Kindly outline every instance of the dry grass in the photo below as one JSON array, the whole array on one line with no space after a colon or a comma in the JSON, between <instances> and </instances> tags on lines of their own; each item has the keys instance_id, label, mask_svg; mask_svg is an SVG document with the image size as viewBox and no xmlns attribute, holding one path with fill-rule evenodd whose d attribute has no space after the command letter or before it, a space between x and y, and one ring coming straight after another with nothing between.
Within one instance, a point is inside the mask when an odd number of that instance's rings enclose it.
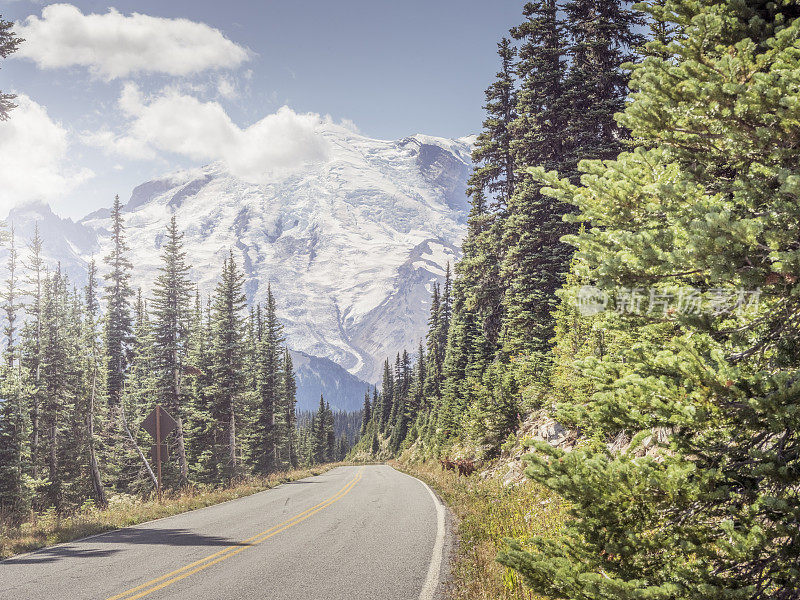
<instances>
[{"instance_id":1,"label":"dry grass","mask_svg":"<svg viewBox=\"0 0 800 600\"><path fill-rule=\"evenodd\" d=\"M10 526L0 521L0 559L52 545L66 542L102 532L112 530L201 508L253 494L276 486L282 483L320 474L340 464L329 464L272 474L268 477L255 477L240 481L228 488L210 488L192 487L179 493L165 495L160 503L154 500L144 500L130 495L116 495L109 498L109 506L105 509L98 509L89 502L69 516L59 516L52 510L37 514L32 514L30 519L18 526Z\"/></svg>"},{"instance_id":2,"label":"dry grass","mask_svg":"<svg viewBox=\"0 0 800 600\"><path fill-rule=\"evenodd\" d=\"M547 490L531 482L506 488L497 480L483 480L476 474L468 478L457 476L453 471L442 471L438 463L430 462L422 464L395 464L396 467L425 481L438 492L457 518L457 532L459 543L452 563L452 578L448 597L454 600L508 600L512 599L539 600L543 598L528 590L514 571L496 562L497 553L504 548L503 538L510 537L524 541L535 535L548 534L558 529L562 522L565 509L564 503Z\"/></svg>"}]
</instances>

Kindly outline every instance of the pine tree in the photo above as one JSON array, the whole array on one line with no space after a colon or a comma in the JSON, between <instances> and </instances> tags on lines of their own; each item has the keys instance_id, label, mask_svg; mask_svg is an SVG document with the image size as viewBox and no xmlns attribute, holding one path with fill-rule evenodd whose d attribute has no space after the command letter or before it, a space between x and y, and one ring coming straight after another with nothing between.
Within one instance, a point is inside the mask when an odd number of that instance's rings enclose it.
<instances>
[{"instance_id":1,"label":"pine tree","mask_svg":"<svg viewBox=\"0 0 800 600\"><path fill-rule=\"evenodd\" d=\"M128 359L128 354L132 333L132 322L130 302L134 292L130 286L130 273L132 266L127 256L129 249L125 240L125 232L121 206L118 194L114 201L111 216L112 249L105 259L109 272L104 276L108 283L105 294L106 304L105 341L107 352L107 384L110 404L114 406L119 405Z\"/></svg>"},{"instance_id":2,"label":"pine tree","mask_svg":"<svg viewBox=\"0 0 800 600\"><path fill-rule=\"evenodd\" d=\"M514 61L516 53L509 39L503 38L498 45L498 54L501 60L501 69L497 74L495 80L485 92L486 102L484 109L487 115L483 123L483 129L476 140L471 160L476 166L470 179L468 193L473 197L477 194L494 198L500 211L514 192L514 154L511 147L512 141L512 124L516 118L516 107L515 72Z\"/></svg>"},{"instance_id":3,"label":"pine tree","mask_svg":"<svg viewBox=\"0 0 800 600\"><path fill-rule=\"evenodd\" d=\"M15 336L17 329L17 316L22 307L19 296L17 267L18 257L15 241L14 228L12 224L10 232L9 252L7 264L8 274L4 291L2 295L2 308L6 318L6 324L3 330L6 341L5 359L10 370L13 370L15 358L17 352Z\"/></svg>"},{"instance_id":4,"label":"pine tree","mask_svg":"<svg viewBox=\"0 0 800 600\"><path fill-rule=\"evenodd\" d=\"M13 522L24 515L31 505L32 489L29 473L29 450L27 436L28 425L26 415L27 401L31 391L24 383L20 369L14 370L14 359L16 352L14 340L17 312L21 307L18 301L17 280L17 255L13 226L10 233L10 242L8 264L8 277L3 298L3 308L6 315L6 325L4 332L7 340L6 365L0 368L0 511L9 522Z\"/></svg>"},{"instance_id":5,"label":"pine tree","mask_svg":"<svg viewBox=\"0 0 800 600\"><path fill-rule=\"evenodd\" d=\"M30 509L33 492L29 471L30 456L28 450L26 410L25 412L26 397L30 390L26 390L20 377L16 376L7 365L1 365L0 370L0 509L8 523L12 524L26 516Z\"/></svg>"},{"instance_id":6,"label":"pine tree","mask_svg":"<svg viewBox=\"0 0 800 600\"><path fill-rule=\"evenodd\" d=\"M429 367L426 374L425 393L435 406L439 404L441 397L441 390L443 378L442 371L442 357L446 348L440 347L440 325L441 305L440 288L438 282L434 282L432 294L430 314L428 322L427 343L427 355L429 359ZM384 382L386 376L384 373Z\"/></svg>"},{"instance_id":7,"label":"pine tree","mask_svg":"<svg viewBox=\"0 0 800 600\"><path fill-rule=\"evenodd\" d=\"M17 50L19 45L23 40L15 36L12 28L15 23L0 18L0 57L4 59ZM13 103L17 95L0 92L0 122L9 119L9 112L17 106Z\"/></svg>"},{"instance_id":8,"label":"pine tree","mask_svg":"<svg viewBox=\"0 0 800 600\"><path fill-rule=\"evenodd\" d=\"M285 466L285 460L277 454L285 432L286 416L281 387L283 372L281 344L284 340L281 325L276 314L276 302L268 284L266 311L258 351L258 402L256 410L256 423L255 432L256 438L253 442L253 459L255 471L265 475L275 470L277 466Z\"/></svg>"},{"instance_id":9,"label":"pine tree","mask_svg":"<svg viewBox=\"0 0 800 600\"><path fill-rule=\"evenodd\" d=\"M35 224L33 236L28 245L29 258L25 265L26 269L26 294L31 298L26 310L28 319L23 330L23 351L22 362L32 377L32 389L30 403L30 439L32 474L33 478L37 479L40 473L39 468L43 461L40 455L41 444L40 415L44 398L41 384L43 281L45 274L44 260L42 254L42 240L39 233L38 224Z\"/></svg>"},{"instance_id":10,"label":"pine tree","mask_svg":"<svg viewBox=\"0 0 800 600\"><path fill-rule=\"evenodd\" d=\"M362 411L362 415L361 436L364 436L367 430L367 428L372 418L372 415L369 390L365 391L364 402Z\"/></svg>"},{"instance_id":11,"label":"pine tree","mask_svg":"<svg viewBox=\"0 0 800 600\"><path fill-rule=\"evenodd\" d=\"M390 417L392 412L392 406L394 395L394 378L392 374L388 358L384 364L382 383L382 389L378 404L379 408L378 415L379 423L381 431L384 431L390 421Z\"/></svg>"},{"instance_id":12,"label":"pine tree","mask_svg":"<svg viewBox=\"0 0 800 600\"><path fill-rule=\"evenodd\" d=\"M98 419L98 410L100 395L100 371L102 364L99 324L99 308L97 286L97 271L94 259L88 265L86 285L84 289L84 321L83 346L87 351L85 357L85 363L86 383L83 394L87 401L85 409L85 417L89 470L96 503L101 507L106 507L107 499L96 445L95 426Z\"/></svg>"},{"instance_id":13,"label":"pine tree","mask_svg":"<svg viewBox=\"0 0 800 600\"><path fill-rule=\"evenodd\" d=\"M586 159L613 159L621 152L628 134L615 120L615 115L623 110L628 92L628 76L621 66L636 59L634 53L644 40L637 30L643 23L642 13L626 8L632 3L624 0L570 0L564 7L565 20L569 25L569 42L570 68L564 84L564 99L568 108L565 135L568 139L567 157L564 164L558 166L561 173L576 182L578 161Z\"/></svg>"},{"instance_id":14,"label":"pine tree","mask_svg":"<svg viewBox=\"0 0 800 600\"><path fill-rule=\"evenodd\" d=\"M555 539L526 540L527 551L515 543L500 561L519 570L539 594L564 598L797 598L800 524L796 474L800 466L800 391L798 387L800 336L792 315L797 314L800 265L797 242L800 129L786 91L797 89L796 74L800 68L800 12L793 3L739 2L698 2L674 0L653 16L673 18L682 32L667 58L654 50L634 69L631 86L635 91L620 121L640 146L612 161L583 162L582 188L536 171L551 187L547 193L575 204L589 228L568 240L578 248L578 275L603 290L650 288L638 314L622 309L615 327L633 340L615 353L575 363L577 374L593 381L593 392L581 408L585 426L597 437L569 453L541 444L529 458L528 475L552 488L572 506L569 523ZM628 452L610 453L606 440L623 431L632 437ZM758 293L759 303L742 303L742 290ZM692 293L692 307L679 304L687 289Z\"/></svg>"},{"instance_id":15,"label":"pine tree","mask_svg":"<svg viewBox=\"0 0 800 600\"><path fill-rule=\"evenodd\" d=\"M72 363L76 355L71 346L67 283L59 268L51 275L45 275L43 285L42 326L42 358L41 385L44 391L44 401L41 407L41 423L47 446L46 466L48 477L46 492L47 503L60 511L67 507L69 500L69 474L75 466L67 460L66 451L68 443L77 443L78 439L69 435L69 419L74 414L75 394Z\"/></svg>"},{"instance_id":16,"label":"pine tree","mask_svg":"<svg viewBox=\"0 0 800 600\"><path fill-rule=\"evenodd\" d=\"M163 263L155 282L152 305L154 319L156 372L159 402L176 420L178 424L175 435L177 441L182 485L188 484L188 467L184 441L183 422L185 415L184 399L182 390L183 370L187 355L189 306L191 295L191 284L188 278L189 267L186 263L186 255L182 241L183 235L178 229L176 219L173 215L167 228L167 234L162 256Z\"/></svg>"},{"instance_id":17,"label":"pine tree","mask_svg":"<svg viewBox=\"0 0 800 600\"><path fill-rule=\"evenodd\" d=\"M567 207L540 193L540 186L529 177L518 178L514 193L508 200L508 215L503 227L502 244L505 249L501 273L505 289L503 304L503 335L504 355L511 356L536 352L544 353L548 350L553 326L551 314L556 305L555 291L561 286L571 250L559 240L568 230L562 221ZM566 111L564 101L564 81L566 65L566 43L555 0L541 0L527 3L524 8L525 22L510 31L521 44L517 69L521 81L517 106L518 118L512 126L514 137L512 144L518 169L536 164L550 170L562 167L567 154L565 146Z\"/></svg>"},{"instance_id":18,"label":"pine tree","mask_svg":"<svg viewBox=\"0 0 800 600\"><path fill-rule=\"evenodd\" d=\"M293 364L291 355L288 349L284 349L283 365L282 406L284 414L284 428L281 455L286 457L285 467L296 468L299 464L297 452L296 427L296 401L297 385L293 369Z\"/></svg>"},{"instance_id":19,"label":"pine tree","mask_svg":"<svg viewBox=\"0 0 800 600\"><path fill-rule=\"evenodd\" d=\"M213 403L213 366L212 343L213 337L210 300L204 305L197 289L191 319L188 359L189 366L186 384L187 394L189 398L186 433L187 439L187 458L194 478L213 483L213 469L208 466L214 464L216 423L211 414Z\"/></svg>"},{"instance_id":20,"label":"pine tree","mask_svg":"<svg viewBox=\"0 0 800 600\"><path fill-rule=\"evenodd\" d=\"M327 442L326 428L327 414L324 398L321 394L318 410L312 418L311 427L311 445L310 452L312 464L318 464L326 462Z\"/></svg>"},{"instance_id":21,"label":"pine tree","mask_svg":"<svg viewBox=\"0 0 800 600\"><path fill-rule=\"evenodd\" d=\"M211 377L210 415L213 420L212 428L213 454L210 467L214 481L229 480L238 472L237 433L236 426L237 414L246 386L245 364L246 350L244 339L245 322L242 313L246 305L246 299L243 291L244 275L237 269L232 251L224 261L221 280L217 285L212 306Z\"/></svg>"},{"instance_id":22,"label":"pine tree","mask_svg":"<svg viewBox=\"0 0 800 600\"><path fill-rule=\"evenodd\" d=\"M501 284L500 269L504 252L501 242L504 221L508 215L508 203L515 190L515 153L512 147L514 135L513 127L518 117L516 110L517 101L514 60L517 52L506 37L498 45L501 67L494 82L486 91L486 118L483 123L483 129L476 142L472 157L475 168L469 182L468 194L471 198L471 209L468 219L468 232L462 244L462 257L455 267L457 278L454 286L453 303L453 320L463 323L472 330L482 330L492 355L496 350L502 318L502 299L504 291ZM450 351L469 355L471 348L455 346ZM457 308L464 313L457 315Z\"/></svg>"},{"instance_id":23,"label":"pine tree","mask_svg":"<svg viewBox=\"0 0 800 600\"><path fill-rule=\"evenodd\" d=\"M336 438L334 428L334 420L333 413L328 402L325 403L324 418L323 422L324 424L323 430L324 442L324 462L330 462L335 460L336 449L335 444Z\"/></svg>"},{"instance_id":24,"label":"pine tree","mask_svg":"<svg viewBox=\"0 0 800 600\"><path fill-rule=\"evenodd\" d=\"M158 382L156 365L155 332L148 313L147 306L141 288L137 290L132 319L133 326L129 349L127 374L120 406L113 406L110 412L118 415L136 436L135 442L145 449L152 444L153 438L138 427L148 413L154 409L158 395ZM148 493L153 485L150 476L143 464L138 452L129 441L118 434L115 437L116 479L117 486L125 490L137 493ZM172 463L164 456L164 481L167 486L177 481L170 469Z\"/></svg>"}]
</instances>

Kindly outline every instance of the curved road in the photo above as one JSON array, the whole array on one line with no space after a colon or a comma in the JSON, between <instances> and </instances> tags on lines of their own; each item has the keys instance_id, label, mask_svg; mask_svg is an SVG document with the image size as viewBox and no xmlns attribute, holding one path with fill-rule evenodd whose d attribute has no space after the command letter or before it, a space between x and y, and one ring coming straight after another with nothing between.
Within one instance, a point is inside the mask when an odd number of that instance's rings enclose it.
<instances>
[{"instance_id":1,"label":"curved road","mask_svg":"<svg viewBox=\"0 0 800 600\"><path fill-rule=\"evenodd\" d=\"M253 600L257 599L316 600L358 599L425 600L441 597L449 541L446 511L425 484L388 466L339 467L319 476L300 480L241 499L42 550L0 562L0 598L19 600L133 600L138 598L188 600Z\"/></svg>"}]
</instances>

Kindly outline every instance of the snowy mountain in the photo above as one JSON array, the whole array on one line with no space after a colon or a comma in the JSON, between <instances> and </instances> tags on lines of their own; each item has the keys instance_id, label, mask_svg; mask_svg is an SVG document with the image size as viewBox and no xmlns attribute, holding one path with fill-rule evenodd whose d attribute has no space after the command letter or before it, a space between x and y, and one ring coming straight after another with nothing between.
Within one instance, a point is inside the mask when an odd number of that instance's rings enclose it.
<instances>
[{"instance_id":1,"label":"snowy mountain","mask_svg":"<svg viewBox=\"0 0 800 600\"><path fill-rule=\"evenodd\" d=\"M135 269L134 282L147 292L157 274L165 226L173 212L184 235L193 278L208 293L216 282L224 254L232 250L247 276L246 290L250 301L262 301L271 283L286 330L287 343L293 350L332 361L362 380L372 382L379 378L383 360L405 347L413 351L426 330L432 281L442 279L447 263L457 259L468 209L465 187L470 168L470 138L453 140L417 135L396 141L372 140L339 125L323 124L319 131L330 147L329 159L288 173L275 173L266 184L252 184L233 176L220 163L174 173L136 187L125 207L127 233ZM21 239L29 239L35 222L39 223L50 262L58 261L73 278L80 280L90 256L104 257L109 243L109 210L101 209L76 222L55 216L45 205L31 205L12 210L9 216Z\"/></svg>"}]
</instances>

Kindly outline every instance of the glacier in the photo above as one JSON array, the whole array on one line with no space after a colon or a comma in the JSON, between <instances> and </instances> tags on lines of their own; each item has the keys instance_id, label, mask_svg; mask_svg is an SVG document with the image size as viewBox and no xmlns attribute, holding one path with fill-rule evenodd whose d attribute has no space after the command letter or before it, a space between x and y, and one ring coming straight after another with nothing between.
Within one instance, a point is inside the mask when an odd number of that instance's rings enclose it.
<instances>
[{"instance_id":1,"label":"glacier","mask_svg":"<svg viewBox=\"0 0 800 600\"><path fill-rule=\"evenodd\" d=\"M418 134L398 140L374 140L342 125L325 122L318 129L330 147L328 159L287 172L272 173L266 183L255 184L233 176L222 162L175 172L137 186L123 209L134 269L133 282L147 294L157 273L166 224L173 213L182 231L194 281L204 295L213 292L224 256L231 250L246 276L246 293L251 303L264 301L268 283L273 290L289 347L308 356L328 359L365 383L378 381L384 360L405 348L412 352L425 334L433 282L443 280L446 266L458 258L460 244L466 229L468 202L465 192L471 168L470 155L474 138L447 139ZM46 205L34 204L14 208L8 215L22 241L29 239L37 222L45 242L45 254L51 266L58 262L74 280L82 280L87 262L94 256L100 264L109 247L110 211L102 208L76 222L55 216Z\"/></svg>"}]
</instances>

